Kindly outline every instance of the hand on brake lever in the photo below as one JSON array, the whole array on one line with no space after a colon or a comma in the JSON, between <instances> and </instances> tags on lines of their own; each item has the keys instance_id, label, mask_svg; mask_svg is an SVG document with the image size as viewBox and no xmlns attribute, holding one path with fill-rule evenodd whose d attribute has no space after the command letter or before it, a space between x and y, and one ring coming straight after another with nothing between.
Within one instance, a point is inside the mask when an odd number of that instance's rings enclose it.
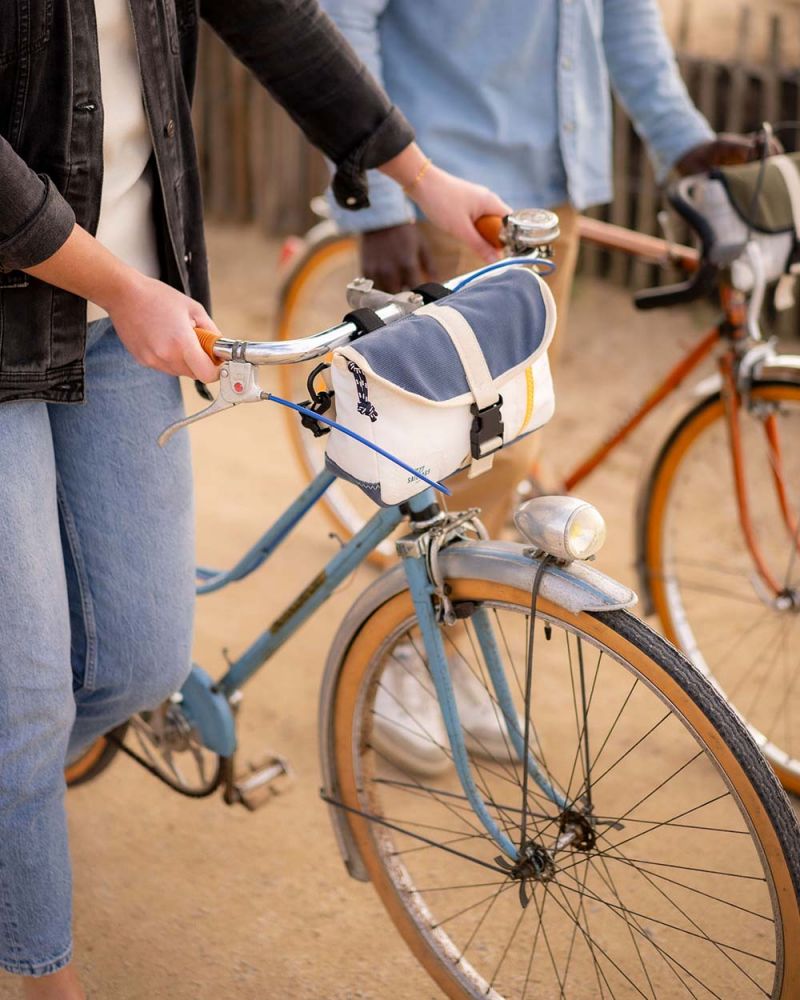
<instances>
[{"instance_id":1,"label":"hand on brake lever","mask_svg":"<svg viewBox=\"0 0 800 1000\"><path fill-rule=\"evenodd\" d=\"M256 369L254 365L246 361L226 361L219 370L219 393L210 406L202 410L174 423L165 429L158 438L158 444L162 446L180 429L241 403L261 401L267 397L258 383Z\"/></svg>"}]
</instances>

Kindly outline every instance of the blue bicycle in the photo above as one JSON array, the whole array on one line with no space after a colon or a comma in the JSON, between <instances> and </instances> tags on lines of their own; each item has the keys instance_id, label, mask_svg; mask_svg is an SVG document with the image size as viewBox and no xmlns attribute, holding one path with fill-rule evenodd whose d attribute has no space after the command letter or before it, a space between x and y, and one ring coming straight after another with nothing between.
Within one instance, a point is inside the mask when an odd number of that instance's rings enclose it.
<instances>
[{"instance_id":1,"label":"blue bicycle","mask_svg":"<svg viewBox=\"0 0 800 1000\"><path fill-rule=\"evenodd\" d=\"M536 498L517 517L527 545L488 540L476 511L446 512L430 488L399 507L380 508L216 681L197 666L183 689L159 709L132 719L121 748L180 793L201 797L221 788L225 801L254 807L285 768L279 759L243 776L236 772L236 709L244 686L371 552L405 523L397 548L401 560L362 593L345 615L328 655L318 710L323 793L349 875L372 883L411 950L447 996L457 998L776 997L800 997L800 831L784 793L738 717L687 659L630 613L636 595L587 564L602 541L602 521L593 509L570 497ZM357 326L348 322L303 340L263 344L211 338L206 347L222 364L219 396L209 408L179 426L234 405L272 398L258 386L258 365L309 361L355 338ZM199 594L217 590L258 570L334 482L327 470L315 479L229 571L199 570ZM391 728L444 758L448 766L427 778L398 768L384 751ZM502 742L489 746L465 719L452 679L466 672ZM442 728L432 732L414 713L414 690L439 702ZM387 296L377 312L386 323L407 313L409 304Z\"/></svg>"}]
</instances>

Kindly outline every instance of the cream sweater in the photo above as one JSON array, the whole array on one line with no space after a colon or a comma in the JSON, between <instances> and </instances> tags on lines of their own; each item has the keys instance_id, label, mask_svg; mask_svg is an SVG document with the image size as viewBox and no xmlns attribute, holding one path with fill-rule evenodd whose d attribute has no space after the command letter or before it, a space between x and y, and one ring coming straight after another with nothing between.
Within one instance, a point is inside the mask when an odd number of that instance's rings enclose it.
<instances>
[{"instance_id":1,"label":"cream sweater","mask_svg":"<svg viewBox=\"0 0 800 1000\"><path fill-rule=\"evenodd\" d=\"M101 81L101 97L104 113L102 198L96 238L123 261L150 276L158 276L159 269L153 210L153 166L150 162L153 149L143 104L141 82L132 21L127 0L95 0ZM88 321L107 315L97 306L89 302Z\"/></svg>"}]
</instances>

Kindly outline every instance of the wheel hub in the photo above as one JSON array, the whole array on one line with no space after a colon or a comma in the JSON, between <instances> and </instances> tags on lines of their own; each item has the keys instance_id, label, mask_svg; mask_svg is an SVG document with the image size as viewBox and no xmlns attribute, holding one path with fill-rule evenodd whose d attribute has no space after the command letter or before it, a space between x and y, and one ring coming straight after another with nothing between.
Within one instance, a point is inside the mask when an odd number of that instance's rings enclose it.
<instances>
[{"instance_id":1,"label":"wheel hub","mask_svg":"<svg viewBox=\"0 0 800 1000\"><path fill-rule=\"evenodd\" d=\"M562 814L559 821L559 835L556 842L556 850L562 850L568 847L585 852L591 851L595 847L596 841L596 833L591 818L584 814L573 810L565 810Z\"/></svg>"},{"instance_id":2,"label":"wheel hub","mask_svg":"<svg viewBox=\"0 0 800 1000\"><path fill-rule=\"evenodd\" d=\"M517 860L513 865L500 855L494 860L503 870L507 872L510 878L519 882L520 905L524 908L529 904L529 897L525 886L528 881L546 883L552 881L556 874L556 868L551 853L542 845L533 841L528 841L521 849Z\"/></svg>"}]
</instances>

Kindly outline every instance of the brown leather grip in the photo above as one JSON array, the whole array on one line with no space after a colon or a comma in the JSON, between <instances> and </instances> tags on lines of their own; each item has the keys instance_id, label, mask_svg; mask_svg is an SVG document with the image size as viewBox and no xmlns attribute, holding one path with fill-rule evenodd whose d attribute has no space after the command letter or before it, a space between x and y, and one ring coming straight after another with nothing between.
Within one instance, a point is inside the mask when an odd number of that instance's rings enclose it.
<instances>
[{"instance_id":1,"label":"brown leather grip","mask_svg":"<svg viewBox=\"0 0 800 1000\"><path fill-rule=\"evenodd\" d=\"M202 349L215 364L222 364L222 359L215 356L214 351L214 346L221 337L217 334L200 327L195 327L195 332Z\"/></svg>"},{"instance_id":2,"label":"brown leather grip","mask_svg":"<svg viewBox=\"0 0 800 1000\"><path fill-rule=\"evenodd\" d=\"M501 235L504 224L504 218L499 216L486 215L478 218L475 222L475 227L481 236L496 249L502 249L504 245L501 239Z\"/></svg>"}]
</instances>

